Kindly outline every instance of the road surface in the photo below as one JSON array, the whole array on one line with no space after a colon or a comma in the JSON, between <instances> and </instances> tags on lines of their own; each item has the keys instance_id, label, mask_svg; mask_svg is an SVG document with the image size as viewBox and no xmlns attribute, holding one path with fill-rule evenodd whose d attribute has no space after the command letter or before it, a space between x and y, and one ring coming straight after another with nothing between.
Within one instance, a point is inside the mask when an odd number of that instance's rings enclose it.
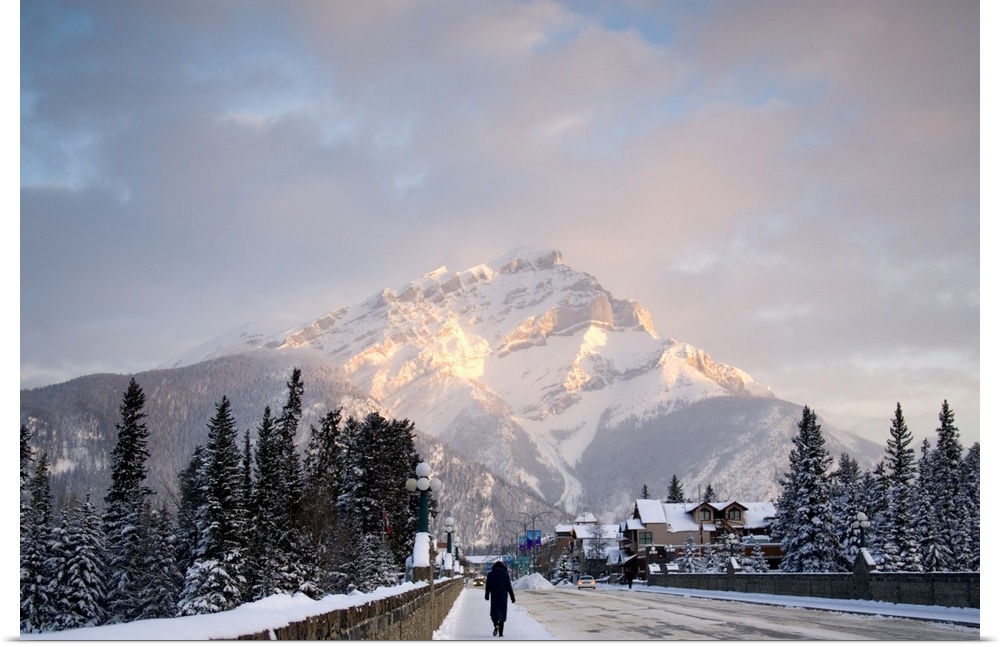
<instances>
[{"instance_id":1,"label":"road surface","mask_svg":"<svg viewBox=\"0 0 1000 647\"><path fill-rule=\"evenodd\" d=\"M979 629L910 619L873 616L647 593L637 590L577 590L561 588L518 592L518 603L536 620L558 639L579 640L607 639L630 640L971 640L979 640Z\"/></svg>"}]
</instances>

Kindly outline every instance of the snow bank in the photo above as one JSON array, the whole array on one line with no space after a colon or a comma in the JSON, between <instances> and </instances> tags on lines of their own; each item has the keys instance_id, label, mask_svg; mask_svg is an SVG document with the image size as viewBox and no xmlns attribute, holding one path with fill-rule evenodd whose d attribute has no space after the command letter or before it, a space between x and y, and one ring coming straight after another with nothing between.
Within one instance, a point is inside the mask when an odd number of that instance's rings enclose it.
<instances>
[{"instance_id":1,"label":"snow bank","mask_svg":"<svg viewBox=\"0 0 1000 647\"><path fill-rule=\"evenodd\" d=\"M530 590L549 589L553 588L553 584L544 578L541 574L534 573L515 580L512 585L515 590Z\"/></svg>"},{"instance_id":2,"label":"snow bank","mask_svg":"<svg viewBox=\"0 0 1000 647\"><path fill-rule=\"evenodd\" d=\"M20 640L112 640L147 641L168 639L181 641L231 639L246 635L277 628L334 610L343 609L399 594L407 590L423 587L426 583L407 582L393 587L381 587L372 592L329 595L319 600L313 600L300 593L292 595L278 594L224 612L176 618L147 619L125 623L42 633L20 633Z\"/></svg>"}]
</instances>

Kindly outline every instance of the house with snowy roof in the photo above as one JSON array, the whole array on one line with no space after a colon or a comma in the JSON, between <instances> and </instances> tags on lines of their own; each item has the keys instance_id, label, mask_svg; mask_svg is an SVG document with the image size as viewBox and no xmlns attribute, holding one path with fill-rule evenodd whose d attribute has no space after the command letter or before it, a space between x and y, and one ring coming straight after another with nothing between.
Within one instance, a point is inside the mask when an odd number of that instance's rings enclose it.
<instances>
[{"instance_id":1,"label":"house with snowy roof","mask_svg":"<svg viewBox=\"0 0 1000 647\"><path fill-rule=\"evenodd\" d=\"M666 503L656 499L636 499L631 517L620 523L620 572L630 572L636 577L645 577L650 562L668 562L692 538L695 545L702 547L718 543L731 536L745 548L753 542L766 546L765 556L776 561L780 559L780 554L767 554L780 551L780 547L769 542L768 532L776 514L773 503L729 501Z\"/></svg>"}]
</instances>

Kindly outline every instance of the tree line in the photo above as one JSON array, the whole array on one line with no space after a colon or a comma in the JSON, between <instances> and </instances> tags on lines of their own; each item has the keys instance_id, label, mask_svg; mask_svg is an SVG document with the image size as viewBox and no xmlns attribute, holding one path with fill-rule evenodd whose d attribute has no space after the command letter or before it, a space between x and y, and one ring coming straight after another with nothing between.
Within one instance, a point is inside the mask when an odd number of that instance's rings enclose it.
<instances>
[{"instance_id":1,"label":"tree line","mask_svg":"<svg viewBox=\"0 0 1000 647\"><path fill-rule=\"evenodd\" d=\"M421 459L414 447L413 424L407 420L389 420L374 412L361 419L342 419L342 410L329 411L310 427L307 449L301 456L293 443L302 417L302 372L295 367L287 383L287 399L279 413L266 406L253 434L247 429L241 439L228 397L222 396L208 422L205 444L197 446L178 478L180 500L172 516L165 504L155 505L156 493L145 485L149 455L144 391L132 378L122 398L115 446L109 457L111 480L100 512L90 493L59 511L53 510L48 455L34 456L29 428L21 424L20 591L20 627L22 632L51 631L153 618L215 613L278 593L302 593L314 597L397 584L411 553L418 520L417 500L404 494L402 483ZM430 514L436 515L436 501L432 500Z\"/></svg>"},{"instance_id":2,"label":"tree line","mask_svg":"<svg viewBox=\"0 0 1000 647\"><path fill-rule=\"evenodd\" d=\"M782 489L775 506L777 515L771 538L780 542L785 553L780 570L787 572L841 572L851 570L863 546L881 570L911 572L978 571L980 567L980 447L978 441L964 451L953 411L945 399L940 410L935 444L924 438L918 456L900 404L896 405L883 458L870 470L864 472L850 455L842 453L834 470L814 411L805 406L789 456L789 470L781 481ZM859 520L858 512L867 518L867 526Z\"/></svg>"},{"instance_id":3,"label":"tree line","mask_svg":"<svg viewBox=\"0 0 1000 647\"><path fill-rule=\"evenodd\" d=\"M882 459L870 470L862 471L857 461L843 452L835 469L814 411L805 405L789 457L789 470L779 482L782 490L775 504L776 517L770 528L770 540L780 544L784 554L779 567L784 572L845 572L851 570L863 546L880 570L908 572L972 571L980 570L980 443L962 448L953 410L943 401L934 445L925 437L918 456L900 404L896 405ZM689 536L677 562L684 572L724 572L728 548L720 542L705 555ZM738 550L744 572L762 572L768 569L759 545L754 543L749 556ZM675 473L670 481L665 503L686 503L683 485ZM719 499L711 484L707 485L699 500L706 503ZM640 498L650 498L649 487L643 484ZM857 513L866 519L864 526Z\"/></svg>"}]
</instances>

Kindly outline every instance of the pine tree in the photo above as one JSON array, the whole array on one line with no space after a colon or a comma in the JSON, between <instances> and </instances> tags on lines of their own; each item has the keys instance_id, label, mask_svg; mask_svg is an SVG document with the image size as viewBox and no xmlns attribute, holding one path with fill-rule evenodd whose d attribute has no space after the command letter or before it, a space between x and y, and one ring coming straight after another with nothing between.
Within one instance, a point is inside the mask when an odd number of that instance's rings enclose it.
<instances>
[{"instance_id":1,"label":"pine tree","mask_svg":"<svg viewBox=\"0 0 1000 647\"><path fill-rule=\"evenodd\" d=\"M298 590L314 597L321 593L314 580L317 568L310 558L307 535L302 522L303 479L302 468L295 441L302 414L302 398L304 391L300 369L294 367L287 386L287 396L281 412L275 421L276 433L275 447L279 486L275 493L280 507L280 513L275 521L278 531L275 543L276 557L283 562L278 565L278 578L274 588L290 593Z\"/></svg>"},{"instance_id":2,"label":"pine tree","mask_svg":"<svg viewBox=\"0 0 1000 647\"><path fill-rule=\"evenodd\" d=\"M249 430L244 433L244 445L242 465L243 492L247 510L252 509L253 497L253 456Z\"/></svg>"},{"instance_id":3,"label":"pine tree","mask_svg":"<svg viewBox=\"0 0 1000 647\"><path fill-rule=\"evenodd\" d=\"M291 523L281 497L283 478L277 433L270 407L266 407L257 430L256 459L256 477L254 481L251 529L251 562L253 566L252 599L259 599L277 593L294 591L294 584L282 580L283 570L292 559L286 553L280 535Z\"/></svg>"},{"instance_id":4,"label":"pine tree","mask_svg":"<svg viewBox=\"0 0 1000 647\"><path fill-rule=\"evenodd\" d=\"M144 546L143 554L146 560L143 567L138 594L141 611L138 619L172 617L176 615L178 598L183 578L177 567L176 554L176 534L170 523L169 515L165 507L154 509L147 503L147 508L143 513L143 531L141 539Z\"/></svg>"},{"instance_id":5,"label":"pine tree","mask_svg":"<svg viewBox=\"0 0 1000 647\"><path fill-rule=\"evenodd\" d=\"M232 609L242 603L246 596L246 521L242 501L240 462L240 453L236 440L237 434L229 400L224 395L208 425L209 430L203 470L198 479L204 498L196 516L197 538L194 563L187 570L178 608L178 615L191 615L217 612Z\"/></svg>"},{"instance_id":6,"label":"pine tree","mask_svg":"<svg viewBox=\"0 0 1000 647\"><path fill-rule=\"evenodd\" d=\"M834 522L834 530L837 531L840 562L843 568L848 570L852 568L860 547L859 533L851 527L862 507L860 491L861 470L856 460L844 451L840 457L837 470L831 474L831 509Z\"/></svg>"},{"instance_id":7,"label":"pine tree","mask_svg":"<svg viewBox=\"0 0 1000 647\"><path fill-rule=\"evenodd\" d=\"M346 527L351 529L352 539L341 562L346 586L366 591L396 580L396 572L400 570L407 550L412 553L410 522L412 511L408 503L398 498L398 483L393 482L395 475L410 471L419 459L412 447L412 424L408 421L388 421L375 412L360 422L349 417L343 430L344 443L341 490L337 503L338 512ZM387 516L392 520L400 520L392 535L386 535L384 521ZM396 538L401 555L394 552L390 538ZM377 573L367 569L374 567L381 569ZM357 551L371 551L368 555Z\"/></svg>"},{"instance_id":8,"label":"pine tree","mask_svg":"<svg viewBox=\"0 0 1000 647\"><path fill-rule=\"evenodd\" d=\"M674 474L671 479L666 500L667 503L682 503L685 501L682 483L679 480L676 474Z\"/></svg>"},{"instance_id":9,"label":"pine tree","mask_svg":"<svg viewBox=\"0 0 1000 647\"><path fill-rule=\"evenodd\" d=\"M178 475L178 486L180 497L177 512L177 531L175 548L176 568L183 575L194 562L198 538L197 518L198 512L205 503L205 489L200 479L205 472L206 451L204 446L197 445L193 451L192 456L187 465Z\"/></svg>"},{"instance_id":10,"label":"pine tree","mask_svg":"<svg viewBox=\"0 0 1000 647\"><path fill-rule=\"evenodd\" d=\"M146 415L144 411L145 395L133 377L126 390L120 408L121 422L115 425L118 433L116 445L111 455L111 484L105 498L106 507L103 519L107 550L109 623L125 622L139 618L143 610L137 604L137 581L142 575L142 567L147 557L141 553L142 511L152 493L144 484L147 472L146 463L149 457L147 448L148 430L144 421Z\"/></svg>"},{"instance_id":11,"label":"pine tree","mask_svg":"<svg viewBox=\"0 0 1000 647\"><path fill-rule=\"evenodd\" d=\"M881 549L884 556L883 571L922 571L919 542L916 532L915 504L916 500L915 492L916 464L915 452L910 446L912 438L903 416L901 406L898 402L890 427L890 433L886 449L886 459L888 488L886 494L887 507L884 526L881 530Z\"/></svg>"},{"instance_id":12,"label":"pine tree","mask_svg":"<svg viewBox=\"0 0 1000 647\"><path fill-rule=\"evenodd\" d=\"M776 506L781 533L781 543L785 556L781 564L781 570L787 572L827 572L841 569L834 531L834 521L831 508L829 479L827 471L832 461L828 454L815 413L805 406L799 426L799 434L793 439L794 447L789 456L790 470L782 481L783 491Z\"/></svg>"},{"instance_id":13,"label":"pine tree","mask_svg":"<svg viewBox=\"0 0 1000 647\"><path fill-rule=\"evenodd\" d=\"M640 496L641 499L650 499L651 495L647 484L644 483L642 486Z\"/></svg>"},{"instance_id":14,"label":"pine tree","mask_svg":"<svg viewBox=\"0 0 1000 647\"><path fill-rule=\"evenodd\" d=\"M701 572L703 559L699 556L698 551L693 535L688 534L685 540L684 548L681 555L678 559L678 565L681 571L689 573Z\"/></svg>"},{"instance_id":15,"label":"pine tree","mask_svg":"<svg viewBox=\"0 0 1000 647\"><path fill-rule=\"evenodd\" d=\"M52 576L46 569L48 541L52 528L51 518L52 507L47 454L43 453L28 484L30 501L21 518L20 550L20 631L25 632L35 632L43 630L49 613L52 593L50 586Z\"/></svg>"},{"instance_id":16,"label":"pine tree","mask_svg":"<svg viewBox=\"0 0 1000 647\"><path fill-rule=\"evenodd\" d=\"M50 529L46 542L43 572L48 579L48 600L41 610L39 625L42 631L56 631L69 628L72 620L65 595L68 589L66 568L72 551L69 541L69 521L67 513L64 509L59 515L59 519Z\"/></svg>"},{"instance_id":17,"label":"pine tree","mask_svg":"<svg viewBox=\"0 0 1000 647\"><path fill-rule=\"evenodd\" d=\"M951 552L946 533L935 498L936 485L933 461L933 454L929 440L925 438L921 446L921 456L918 462L917 515L919 522L919 531L922 563L925 571L945 571L951 559Z\"/></svg>"},{"instance_id":18,"label":"pine tree","mask_svg":"<svg viewBox=\"0 0 1000 647\"><path fill-rule=\"evenodd\" d=\"M968 555L966 569L974 571L980 571L980 507L981 503L980 492L980 442L975 442L970 447L963 461L963 485L965 489L970 513L967 520L967 534L969 538Z\"/></svg>"},{"instance_id":19,"label":"pine tree","mask_svg":"<svg viewBox=\"0 0 1000 647\"><path fill-rule=\"evenodd\" d=\"M930 484L933 502L938 511L939 526L951 549L950 554L943 565L944 570L961 570L965 568L965 553L970 539L965 536L967 504L963 497L962 476L962 459L963 451L959 438L959 433L954 421L954 414L945 399L939 417L936 444L931 456L934 478Z\"/></svg>"},{"instance_id":20,"label":"pine tree","mask_svg":"<svg viewBox=\"0 0 1000 647\"><path fill-rule=\"evenodd\" d=\"M742 563L742 567L745 572L754 573L765 573L769 571L769 567L760 543L754 542L751 551L751 556Z\"/></svg>"},{"instance_id":21,"label":"pine tree","mask_svg":"<svg viewBox=\"0 0 1000 647\"><path fill-rule=\"evenodd\" d=\"M703 495L702 502L710 503L717 500L717 496L711 484L707 484Z\"/></svg>"},{"instance_id":22,"label":"pine tree","mask_svg":"<svg viewBox=\"0 0 1000 647\"><path fill-rule=\"evenodd\" d=\"M335 554L344 546L336 503L340 490L340 475L339 471L341 447L340 429L341 409L329 412L321 418L319 429L311 425L310 438L304 463L303 525L308 534L311 561L317 566L317 585L325 592L336 592L342 584Z\"/></svg>"},{"instance_id":23,"label":"pine tree","mask_svg":"<svg viewBox=\"0 0 1000 647\"><path fill-rule=\"evenodd\" d=\"M20 485L22 493L29 480L28 466L33 459L33 450L30 445L31 433L27 426L23 422L20 426Z\"/></svg>"},{"instance_id":24,"label":"pine tree","mask_svg":"<svg viewBox=\"0 0 1000 647\"><path fill-rule=\"evenodd\" d=\"M104 622L105 617L107 568L104 562L105 549L101 518L92 502L88 493L84 502L76 505L65 535L65 549L63 557L60 561L57 579L59 583L60 613L55 622L55 629L98 626Z\"/></svg>"}]
</instances>

